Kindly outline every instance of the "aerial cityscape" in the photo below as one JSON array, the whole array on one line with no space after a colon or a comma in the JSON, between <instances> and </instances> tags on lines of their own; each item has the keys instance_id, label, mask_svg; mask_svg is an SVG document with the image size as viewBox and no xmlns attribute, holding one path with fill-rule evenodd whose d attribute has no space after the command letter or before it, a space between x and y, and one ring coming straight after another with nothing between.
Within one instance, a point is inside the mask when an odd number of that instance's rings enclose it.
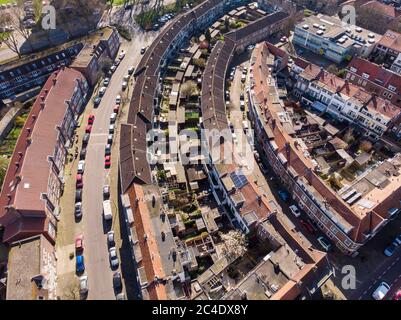
<instances>
[{"instance_id":1,"label":"aerial cityscape","mask_svg":"<svg viewBox=\"0 0 401 320\"><path fill-rule=\"evenodd\" d=\"M19 0L0 0L0 300L141 300L206 301L224 304L228 301L267 300L401 300L401 0ZM246 314L246 305L241 304L219 313ZM152 314L163 314L162 305Z\"/></svg>"}]
</instances>

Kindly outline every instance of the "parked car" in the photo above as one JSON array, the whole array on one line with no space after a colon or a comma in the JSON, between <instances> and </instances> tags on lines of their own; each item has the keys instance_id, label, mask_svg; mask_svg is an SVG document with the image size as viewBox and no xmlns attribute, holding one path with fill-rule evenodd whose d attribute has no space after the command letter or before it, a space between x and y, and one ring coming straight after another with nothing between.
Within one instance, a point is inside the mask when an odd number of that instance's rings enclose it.
<instances>
[{"instance_id":1,"label":"parked car","mask_svg":"<svg viewBox=\"0 0 401 320\"><path fill-rule=\"evenodd\" d=\"M109 247L114 247L115 244L114 231L109 231L107 234L107 242Z\"/></svg>"},{"instance_id":2,"label":"parked car","mask_svg":"<svg viewBox=\"0 0 401 320\"><path fill-rule=\"evenodd\" d=\"M113 134L114 132L115 127L112 123L109 127L109 134Z\"/></svg>"},{"instance_id":3,"label":"parked car","mask_svg":"<svg viewBox=\"0 0 401 320\"><path fill-rule=\"evenodd\" d=\"M75 201L76 203L81 202L82 202L82 189L77 189L75 195Z\"/></svg>"},{"instance_id":4,"label":"parked car","mask_svg":"<svg viewBox=\"0 0 401 320\"><path fill-rule=\"evenodd\" d=\"M80 219L82 216L82 204L81 202L77 202L76 204L75 202L74 214L76 219Z\"/></svg>"},{"instance_id":5,"label":"parked car","mask_svg":"<svg viewBox=\"0 0 401 320\"><path fill-rule=\"evenodd\" d=\"M114 247L113 247L109 249L109 256L110 264L113 269L118 267L119 263L119 260L116 252L116 248Z\"/></svg>"},{"instance_id":6,"label":"parked car","mask_svg":"<svg viewBox=\"0 0 401 320\"><path fill-rule=\"evenodd\" d=\"M289 196L288 192L287 192L284 190L278 190L278 194L281 200L284 200L282 201L287 202L289 200Z\"/></svg>"},{"instance_id":7,"label":"parked car","mask_svg":"<svg viewBox=\"0 0 401 320\"><path fill-rule=\"evenodd\" d=\"M95 109L96 108L99 106L99 105L101 101L101 98L98 96L96 96L93 101Z\"/></svg>"},{"instance_id":8,"label":"parked car","mask_svg":"<svg viewBox=\"0 0 401 320\"><path fill-rule=\"evenodd\" d=\"M398 243L398 245L401 245L401 234L397 236L396 236L394 241Z\"/></svg>"},{"instance_id":9,"label":"parked car","mask_svg":"<svg viewBox=\"0 0 401 320\"><path fill-rule=\"evenodd\" d=\"M113 112L114 113L118 114L119 110L119 105L118 104L114 107Z\"/></svg>"},{"instance_id":10,"label":"parked car","mask_svg":"<svg viewBox=\"0 0 401 320\"><path fill-rule=\"evenodd\" d=\"M125 80L122 84L122 89L123 91L127 88L128 84Z\"/></svg>"},{"instance_id":11,"label":"parked car","mask_svg":"<svg viewBox=\"0 0 401 320\"><path fill-rule=\"evenodd\" d=\"M77 174L76 179L76 188L78 189L82 189L83 187L83 178L82 174Z\"/></svg>"},{"instance_id":12,"label":"parked car","mask_svg":"<svg viewBox=\"0 0 401 320\"><path fill-rule=\"evenodd\" d=\"M104 96L104 95L106 91L106 87L104 86L102 87L101 87L99 91L99 95L100 97Z\"/></svg>"},{"instance_id":13,"label":"parked car","mask_svg":"<svg viewBox=\"0 0 401 320\"><path fill-rule=\"evenodd\" d=\"M105 156L105 168L110 168L111 164L111 156L109 155L107 156Z\"/></svg>"},{"instance_id":14,"label":"parked car","mask_svg":"<svg viewBox=\"0 0 401 320\"><path fill-rule=\"evenodd\" d=\"M111 155L111 145L109 144L108 143L105 147L105 153L106 157L107 155Z\"/></svg>"},{"instance_id":15,"label":"parked car","mask_svg":"<svg viewBox=\"0 0 401 320\"><path fill-rule=\"evenodd\" d=\"M124 59L125 55L125 53L123 49L119 55L119 59L122 60Z\"/></svg>"},{"instance_id":16,"label":"parked car","mask_svg":"<svg viewBox=\"0 0 401 320\"><path fill-rule=\"evenodd\" d=\"M130 66L128 69L128 74L131 75L133 74L135 70L134 66Z\"/></svg>"},{"instance_id":17,"label":"parked car","mask_svg":"<svg viewBox=\"0 0 401 320\"><path fill-rule=\"evenodd\" d=\"M85 134L86 133L90 134L92 129L92 125L87 125L85 130Z\"/></svg>"},{"instance_id":18,"label":"parked car","mask_svg":"<svg viewBox=\"0 0 401 320\"><path fill-rule=\"evenodd\" d=\"M80 160L84 160L86 157L86 151L87 151L86 147L83 147L80 152Z\"/></svg>"},{"instance_id":19,"label":"parked car","mask_svg":"<svg viewBox=\"0 0 401 320\"><path fill-rule=\"evenodd\" d=\"M88 125L93 125L95 119L95 115L91 114L90 116L89 114L88 121Z\"/></svg>"},{"instance_id":20,"label":"parked car","mask_svg":"<svg viewBox=\"0 0 401 320\"><path fill-rule=\"evenodd\" d=\"M83 251L84 249L83 240L83 236L82 234L78 236L77 236L75 240L75 250L78 251Z\"/></svg>"},{"instance_id":21,"label":"parked car","mask_svg":"<svg viewBox=\"0 0 401 320\"><path fill-rule=\"evenodd\" d=\"M121 103L121 96L119 95L117 95L116 100L116 104L120 105Z\"/></svg>"},{"instance_id":22,"label":"parked car","mask_svg":"<svg viewBox=\"0 0 401 320\"><path fill-rule=\"evenodd\" d=\"M113 138L113 134L109 134L108 137L107 142L108 144L112 144Z\"/></svg>"},{"instance_id":23,"label":"parked car","mask_svg":"<svg viewBox=\"0 0 401 320\"><path fill-rule=\"evenodd\" d=\"M78 166L77 171L79 174L83 174L84 173L85 165L85 160L81 160L78 162Z\"/></svg>"},{"instance_id":24,"label":"parked car","mask_svg":"<svg viewBox=\"0 0 401 320\"><path fill-rule=\"evenodd\" d=\"M80 284L80 290L79 288L80 294L82 299L86 298L86 297L88 293L88 276L82 276L79 278Z\"/></svg>"},{"instance_id":25,"label":"parked car","mask_svg":"<svg viewBox=\"0 0 401 320\"><path fill-rule=\"evenodd\" d=\"M394 300L401 301L401 289L400 289L394 294L393 299Z\"/></svg>"},{"instance_id":26,"label":"parked car","mask_svg":"<svg viewBox=\"0 0 401 320\"><path fill-rule=\"evenodd\" d=\"M332 245L329 240L322 236L320 237L318 237L317 240L321 246L322 246L325 251L329 251L332 247Z\"/></svg>"},{"instance_id":27,"label":"parked car","mask_svg":"<svg viewBox=\"0 0 401 320\"><path fill-rule=\"evenodd\" d=\"M84 256L82 255L77 255L76 258L76 273L81 273L85 271Z\"/></svg>"},{"instance_id":28,"label":"parked car","mask_svg":"<svg viewBox=\"0 0 401 320\"><path fill-rule=\"evenodd\" d=\"M311 224L306 221L301 219L300 221L299 219L300 222L307 230L309 232L312 234L315 234L315 230Z\"/></svg>"},{"instance_id":29,"label":"parked car","mask_svg":"<svg viewBox=\"0 0 401 320\"><path fill-rule=\"evenodd\" d=\"M103 82L103 86L107 87L110 83L110 77L109 79L108 77L104 79Z\"/></svg>"},{"instance_id":30,"label":"parked car","mask_svg":"<svg viewBox=\"0 0 401 320\"><path fill-rule=\"evenodd\" d=\"M115 272L113 275L113 288L117 291L121 291L122 287L122 285L121 274L119 272Z\"/></svg>"},{"instance_id":31,"label":"parked car","mask_svg":"<svg viewBox=\"0 0 401 320\"><path fill-rule=\"evenodd\" d=\"M116 300L126 300L125 295L125 294L121 292L122 293L120 293L116 295Z\"/></svg>"},{"instance_id":32,"label":"parked car","mask_svg":"<svg viewBox=\"0 0 401 320\"><path fill-rule=\"evenodd\" d=\"M90 135L89 133L85 133L82 140L82 145L85 146L87 145L89 141Z\"/></svg>"},{"instance_id":33,"label":"parked car","mask_svg":"<svg viewBox=\"0 0 401 320\"><path fill-rule=\"evenodd\" d=\"M104 200L108 200L110 197L110 189L109 185L105 185L104 187L103 185L103 198Z\"/></svg>"},{"instance_id":34,"label":"parked car","mask_svg":"<svg viewBox=\"0 0 401 320\"><path fill-rule=\"evenodd\" d=\"M385 247L384 253L387 257L391 257L394 253L398 247L399 246L397 242L393 241L386 249Z\"/></svg>"},{"instance_id":35,"label":"parked car","mask_svg":"<svg viewBox=\"0 0 401 320\"><path fill-rule=\"evenodd\" d=\"M291 205L289 208L292 213L295 217L298 217L302 214L301 213L297 206L295 205Z\"/></svg>"},{"instance_id":36,"label":"parked car","mask_svg":"<svg viewBox=\"0 0 401 320\"><path fill-rule=\"evenodd\" d=\"M145 53L146 49L146 47L142 47L140 53L143 54Z\"/></svg>"},{"instance_id":37,"label":"parked car","mask_svg":"<svg viewBox=\"0 0 401 320\"><path fill-rule=\"evenodd\" d=\"M384 298L387 294L390 289L390 287L386 282L382 282L377 289L373 292L372 297L376 300L383 300Z\"/></svg>"},{"instance_id":38,"label":"parked car","mask_svg":"<svg viewBox=\"0 0 401 320\"><path fill-rule=\"evenodd\" d=\"M110 117L110 124L114 124L116 120L117 116L117 115L118 114L113 112Z\"/></svg>"},{"instance_id":39,"label":"parked car","mask_svg":"<svg viewBox=\"0 0 401 320\"><path fill-rule=\"evenodd\" d=\"M116 65L112 65L110 68L111 73L114 73L117 68L117 66Z\"/></svg>"}]
</instances>

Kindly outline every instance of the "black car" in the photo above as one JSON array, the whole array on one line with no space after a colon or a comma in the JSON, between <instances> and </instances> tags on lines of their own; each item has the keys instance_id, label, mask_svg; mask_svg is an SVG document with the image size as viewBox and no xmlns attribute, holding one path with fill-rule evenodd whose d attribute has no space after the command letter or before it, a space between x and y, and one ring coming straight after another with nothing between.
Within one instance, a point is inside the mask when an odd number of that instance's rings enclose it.
<instances>
[{"instance_id":1,"label":"black car","mask_svg":"<svg viewBox=\"0 0 401 320\"><path fill-rule=\"evenodd\" d=\"M85 133L82 140L82 145L85 146L87 145L89 141L90 135L89 133Z\"/></svg>"},{"instance_id":2,"label":"black car","mask_svg":"<svg viewBox=\"0 0 401 320\"><path fill-rule=\"evenodd\" d=\"M77 203L82 201L82 189L77 189L75 195L75 202Z\"/></svg>"},{"instance_id":3,"label":"black car","mask_svg":"<svg viewBox=\"0 0 401 320\"><path fill-rule=\"evenodd\" d=\"M108 143L105 147L105 153L106 157L107 155L111 155L111 145L109 144Z\"/></svg>"},{"instance_id":4,"label":"black car","mask_svg":"<svg viewBox=\"0 0 401 320\"><path fill-rule=\"evenodd\" d=\"M96 108L99 106L99 105L101 101L101 98L99 97L95 97L93 101L95 109Z\"/></svg>"},{"instance_id":5,"label":"black car","mask_svg":"<svg viewBox=\"0 0 401 320\"><path fill-rule=\"evenodd\" d=\"M119 272L115 272L113 275L113 285L114 289L119 291L120 289L121 291L122 285L121 274Z\"/></svg>"},{"instance_id":6,"label":"black car","mask_svg":"<svg viewBox=\"0 0 401 320\"><path fill-rule=\"evenodd\" d=\"M87 147L83 147L81 150L80 155L80 160L85 160L86 156L87 149L85 148Z\"/></svg>"}]
</instances>

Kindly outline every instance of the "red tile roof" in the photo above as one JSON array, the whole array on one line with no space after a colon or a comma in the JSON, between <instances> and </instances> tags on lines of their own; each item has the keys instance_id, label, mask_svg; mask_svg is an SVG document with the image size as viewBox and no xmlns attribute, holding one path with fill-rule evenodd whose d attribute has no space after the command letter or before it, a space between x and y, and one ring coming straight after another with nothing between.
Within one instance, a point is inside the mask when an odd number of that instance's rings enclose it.
<instances>
[{"instance_id":1,"label":"red tile roof","mask_svg":"<svg viewBox=\"0 0 401 320\"><path fill-rule=\"evenodd\" d=\"M381 13L381 14L392 18L396 18L400 16L401 15L401 11L400 10L396 10L394 6L387 5L378 1L372 0L374 1L369 1L361 6L361 8L367 8L375 11Z\"/></svg>"},{"instance_id":2,"label":"red tile roof","mask_svg":"<svg viewBox=\"0 0 401 320\"><path fill-rule=\"evenodd\" d=\"M41 198L41 193L48 193L48 182L51 165L47 157L53 155L58 136L57 125L61 124L67 109L65 101L71 99L72 94L75 87L77 78L84 79L81 73L75 70L66 68L53 74L46 82L34 104L19 137L6 174L0 196L0 224L7 225L14 222L20 221L11 228L20 233L23 229L42 232L43 223L31 223L26 219L20 219L20 215L25 213L35 217L46 219L46 204ZM41 104L43 95L45 105L43 110ZM4 240L11 229L6 229ZM5 206L12 206L14 210L8 210ZM52 82L56 79L56 85Z\"/></svg>"},{"instance_id":3,"label":"red tile roof","mask_svg":"<svg viewBox=\"0 0 401 320\"><path fill-rule=\"evenodd\" d=\"M388 30L381 39L378 43L378 45L385 46L383 47L389 48L398 52L401 52L401 34L391 30Z\"/></svg>"}]
</instances>

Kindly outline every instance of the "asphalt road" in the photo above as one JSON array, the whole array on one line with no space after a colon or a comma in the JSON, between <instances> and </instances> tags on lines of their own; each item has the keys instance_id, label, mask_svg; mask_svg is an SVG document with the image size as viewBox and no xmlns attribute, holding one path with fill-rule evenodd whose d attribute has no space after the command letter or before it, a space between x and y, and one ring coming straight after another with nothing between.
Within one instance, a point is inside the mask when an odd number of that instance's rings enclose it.
<instances>
[{"instance_id":1,"label":"asphalt road","mask_svg":"<svg viewBox=\"0 0 401 320\"><path fill-rule=\"evenodd\" d=\"M113 272L110 268L106 234L113 226L104 222L102 214L103 210L103 198L102 189L103 185L110 183L110 170L104 168L104 151L107 140L110 116L113 111L116 96L121 93L121 84L126 73L130 65L136 66L140 60L140 48L149 42L150 37L140 34L131 42L120 47L127 53L123 61L122 61L113 75L110 83L100 105L94 111L95 119L87 149L85 173L84 176L83 205L84 217L83 215L85 243L85 255L89 289L88 299L96 300L107 299L115 299L115 295L112 284L112 276ZM118 166L118 148L113 147L113 152L111 156L112 166ZM112 201L113 213L113 225L117 220L117 202L114 198ZM115 132L113 144L117 144L119 140ZM118 254L120 248L117 248Z\"/></svg>"}]
</instances>

